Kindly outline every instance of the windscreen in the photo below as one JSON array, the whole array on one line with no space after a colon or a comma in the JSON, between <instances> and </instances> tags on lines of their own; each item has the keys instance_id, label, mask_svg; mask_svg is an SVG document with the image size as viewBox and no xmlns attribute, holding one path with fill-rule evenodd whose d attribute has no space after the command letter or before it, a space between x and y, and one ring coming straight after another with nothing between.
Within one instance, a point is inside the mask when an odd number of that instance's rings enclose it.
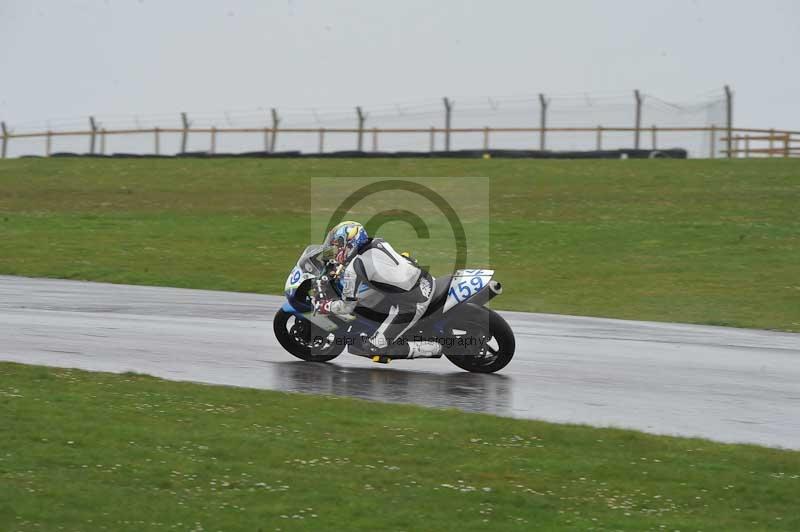
<instances>
[{"instance_id":1,"label":"windscreen","mask_svg":"<svg viewBox=\"0 0 800 532\"><path fill-rule=\"evenodd\" d=\"M323 245L319 244L317 245L311 245L305 248L298 261L298 266L305 272L314 274L316 276L320 275L324 267L324 263L322 260Z\"/></svg>"}]
</instances>

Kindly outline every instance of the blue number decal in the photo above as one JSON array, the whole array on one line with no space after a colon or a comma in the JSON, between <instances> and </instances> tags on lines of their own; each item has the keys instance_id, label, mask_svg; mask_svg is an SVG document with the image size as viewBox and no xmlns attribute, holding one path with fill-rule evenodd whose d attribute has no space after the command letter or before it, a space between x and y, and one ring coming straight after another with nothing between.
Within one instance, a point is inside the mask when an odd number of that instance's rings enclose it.
<instances>
[{"instance_id":1,"label":"blue number decal","mask_svg":"<svg viewBox=\"0 0 800 532\"><path fill-rule=\"evenodd\" d=\"M299 280L301 276L301 272L299 269L295 269L291 276L290 280L290 284L296 284Z\"/></svg>"},{"instance_id":2,"label":"blue number decal","mask_svg":"<svg viewBox=\"0 0 800 532\"><path fill-rule=\"evenodd\" d=\"M461 302L461 300L459 299L454 287L451 287L448 293L450 296L454 298L457 302Z\"/></svg>"},{"instance_id":3,"label":"blue number decal","mask_svg":"<svg viewBox=\"0 0 800 532\"><path fill-rule=\"evenodd\" d=\"M466 281L460 281L457 286L461 296L462 300L468 298L472 293L470 288Z\"/></svg>"},{"instance_id":4,"label":"blue number decal","mask_svg":"<svg viewBox=\"0 0 800 532\"><path fill-rule=\"evenodd\" d=\"M485 286L483 279L478 274L467 279L458 280L457 284L451 286L449 290L448 295L458 303L465 301L478 292ZM482 272L482 270L464 270L467 271L473 271Z\"/></svg>"},{"instance_id":5,"label":"blue number decal","mask_svg":"<svg viewBox=\"0 0 800 532\"><path fill-rule=\"evenodd\" d=\"M476 292L480 290L483 286L483 282L481 277L477 276L479 277L473 277L470 281L471 284L473 288Z\"/></svg>"}]
</instances>

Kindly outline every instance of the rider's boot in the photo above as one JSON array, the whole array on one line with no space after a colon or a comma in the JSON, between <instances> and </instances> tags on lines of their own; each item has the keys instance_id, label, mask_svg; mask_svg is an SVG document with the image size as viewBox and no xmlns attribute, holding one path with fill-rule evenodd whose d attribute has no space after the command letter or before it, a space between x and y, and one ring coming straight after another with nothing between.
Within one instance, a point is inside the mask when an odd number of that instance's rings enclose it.
<instances>
[{"instance_id":1,"label":"rider's boot","mask_svg":"<svg viewBox=\"0 0 800 532\"><path fill-rule=\"evenodd\" d=\"M442 356L442 346L440 343L432 341L413 341L404 343L408 348L407 358L411 359L416 358L436 358Z\"/></svg>"},{"instance_id":2,"label":"rider's boot","mask_svg":"<svg viewBox=\"0 0 800 532\"><path fill-rule=\"evenodd\" d=\"M391 359L436 358L442 356L442 344L432 341L401 341L389 342L381 335L368 339L363 337L360 348L351 348L350 352L354 354L371 354L373 360L382 362Z\"/></svg>"}]
</instances>

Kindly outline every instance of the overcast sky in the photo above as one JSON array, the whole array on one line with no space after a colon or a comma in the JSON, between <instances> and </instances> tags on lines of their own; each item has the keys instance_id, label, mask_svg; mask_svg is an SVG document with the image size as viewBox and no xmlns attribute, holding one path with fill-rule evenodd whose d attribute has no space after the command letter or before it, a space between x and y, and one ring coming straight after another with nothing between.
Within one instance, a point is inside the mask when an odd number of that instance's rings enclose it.
<instances>
[{"instance_id":1,"label":"overcast sky","mask_svg":"<svg viewBox=\"0 0 800 532\"><path fill-rule=\"evenodd\" d=\"M792 0L728 1L685 0L631 1L300 0L85 0L0 0L0 118L10 124L92 114L153 113L193 110L206 111L277 106L306 107L404 102L440 96L479 97L519 94L625 91L637 88L669 100L684 100L730 84L736 92L736 126L800 128L800 3Z\"/></svg>"}]
</instances>

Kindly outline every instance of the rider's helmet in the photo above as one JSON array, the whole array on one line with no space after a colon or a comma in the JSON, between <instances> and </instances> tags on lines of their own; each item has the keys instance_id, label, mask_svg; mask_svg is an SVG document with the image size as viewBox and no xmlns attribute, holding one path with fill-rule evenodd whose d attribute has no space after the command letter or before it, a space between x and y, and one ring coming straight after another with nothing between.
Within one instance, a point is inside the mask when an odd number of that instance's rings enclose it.
<instances>
[{"instance_id":1,"label":"rider's helmet","mask_svg":"<svg viewBox=\"0 0 800 532\"><path fill-rule=\"evenodd\" d=\"M365 229L360 223L352 221L346 221L340 223L331 229L327 235L323 244L323 257L328 260L332 260L341 265L346 265L357 253L360 248L366 243L369 238Z\"/></svg>"}]
</instances>

